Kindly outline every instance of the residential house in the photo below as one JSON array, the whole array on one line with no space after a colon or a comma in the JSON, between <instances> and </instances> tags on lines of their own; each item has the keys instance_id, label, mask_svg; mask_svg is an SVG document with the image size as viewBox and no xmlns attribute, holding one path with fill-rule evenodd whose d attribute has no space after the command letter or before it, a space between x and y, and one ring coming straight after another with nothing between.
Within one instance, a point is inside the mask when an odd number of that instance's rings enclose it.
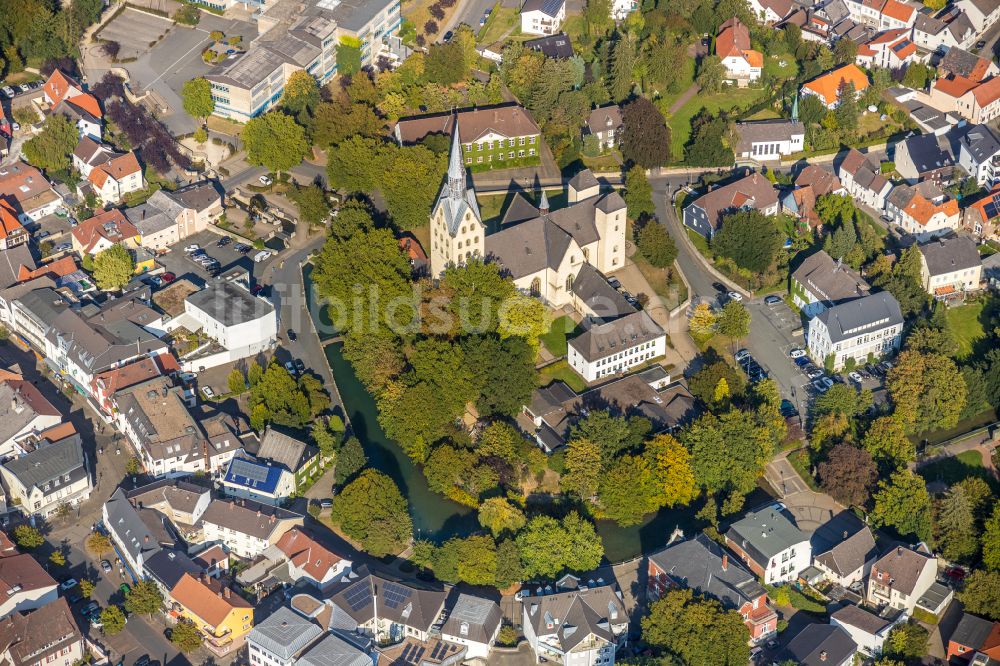
<instances>
[{"instance_id":1,"label":"residential house","mask_svg":"<svg viewBox=\"0 0 1000 666\"><path fill-rule=\"evenodd\" d=\"M357 579L327 597L327 602L332 606L331 625L341 631L371 637L378 643L396 643L406 638L411 638L417 641L427 641L434 626L441 620L447 593L439 587L426 587L413 581L395 581L370 571L362 565L355 572Z\"/></svg>"},{"instance_id":2,"label":"residential house","mask_svg":"<svg viewBox=\"0 0 1000 666\"><path fill-rule=\"evenodd\" d=\"M202 636L203 645L215 655L227 655L241 648L253 626L254 606L215 579L205 576L197 578L185 573L171 591L168 598L169 616L177 620L188 620L195 624Z\"/></svg>"},{"instance_id":3,"label":"residential house","mask_svg":"<svg viewBox=\"0 0 1000 666\"><path fill-rule=\"evenodd\" d=\"M968 292L978 291L982 281L982 262L975 242L968 236L960 233L940 237L918 245L921 261L921 273L924 289L930 294L940 299L963 295Z\"/></svg>"},{"instance_id":4,"label":"residential house","mask_svg":"<svg viewBox=\"0 0 1000 666\"><path fill-rule=\"evenodd\" d=\"M16 210L4 200L0 199L0 250L7 250L17 246L26 244L29 239L29 234L18 218Z\"/></svg>"},{"instance_id":5,"label":"residential house","mask_svg":"<svg viewBox=\"0 0 1000 666\"><path fill-rule=\"evenodd\" d=\"M559 60L564 60L573 57L574 53L573 47L570 38L564 33L561 32L554 35L541 37L525 41L524 47L541 53L547 57ZM617 0L618 2L631 4L631 0Z\"/></svg>"},{"instance_id":6,"label":"residential house","mask_svg":"<svg viewBox=\"0 0 1000 666\"><path fill-rule=\"evenodd\" d=\"M683 221L686 226L709 240L721 227L724 216L745 209L755 209L766 215L776 215L779 211L779 203L777 193L769 180L758 173L753 173L730 184L709 189L707 193L684 208Z\"/></svg>"},{"instance_id":7,"label":"residential house","mask_svg":"<svg viewBox=\"0 0 1000 666\"><path fill-rule=\"evenodd\" d=\"M329 550L299 528L293 528L283 534L273 547L282 554L284 560L287 564L289 578L295 582L306 581L321 591L325 591L336 583L346 579L351 571L352 563Z\"/></svg>"},{"instance_id":8,"label":"residential house","mask_svg":"<svg viewBox=\"0 0 1000 666\"><path fill-rule=\"evenodd\" d=\"M102 522L110 537L116 553L126 568L131 578L138 580L145 577L144 568L147 560L163 549L171 549L176 546L177 538L168 518L154 509L138 506L139 502L133 503L120 486L105 503L102 508Z\"/></svg>"},{"instance_id":9,"label":"residential house","mask_svg":"<svg viewBox=\"0 0 1000 666\"><path fill-rule=\"evenodd\" d=\"M567 574L552 587L539 588L537 595L522 597L522 626L524 634L537 659L544 659L566 666L573 664L614 664L617 649L626 641L629 620L621 593L616 584L598 583L582 585L580 580Z\"/></svg>"},{"instance_id":10,"label":"residential house","mask_svg":"<svg viewBox=\"0 0 1000 666\"><path fill-rule=\"evenodd\" d=\"M864 43L859 45L856 60L857 65L870 69L879 68L887 68L891 70L902 70L917 58L917 47L910 39L910 30L906 28L898 28L885 31Z\"/></svg>"},{"instance_id":11,"label":"residential house","mask_svg":"<svg viewBox=\"0 0 1000 666\"><path fill-rule=\"evenodd\" d=\"M748 4L755 18L767 25L773 25L781 21L791 14L795 6L791 0L749 0Z\"/></svg>"},{"instance_id":12,"label":"residential house","mask_svg":"<svg viewBox=\"0 0 1000 666\"><path fill-rule=\"evenodd\" d=\"M961 218L957 200L948 195L933 181L925 181L912 185L895 187L886 200L886 213L893 223L899 225L905 232L913 235L922 240L956 229L960 226Z\"/></svg>"},{"instance_id":13,"label":"residential house","mask_svg":"<svg viewBox=\"0 0 1000 666\"><path fill-rule=\"evenodd\" d=\"M0 467L0 475L9 500L19 505L22 512L28 515L46 518L58 512L63 507L75 506L88 499L92 489L92 483L81 438L71 423L65 423L43 432L30 443L22 440L20 447L27 450L19 456L4 461Z\"/></svg>"},{"instance_id":14,"label":"residential house","mask_svg":"<svg viewBox=\"0 0 1000 666\"><path fill-rule=\"evenodd\" d=\"M892 184L880 174L879 164L872 162L870 158L852 147L837 168L837 174L842 184L849 194L860 202L876 210L883 210L887 196L892 189Z\"/></svg>"},{"instance_id":15,"label":"residential house","mask_svg":"<svg viewBox=\"0 0 1000 666\"><path fill-rule=\"evenodd\" d=\"M894 609L903 610L908 614L912 614L918 600L931 586L935 581L937 570L937 558L922 546L918 548L908 548L900 546L891 550L874 564L869 578L866 599L868 603L876 607L887 606Z\"/></svg>"},{"instance_id":16,"label":"residential house","mask_svg":"<svg viewBox=\"0 0 1000 666\"><path fill-rule=\"evenodd\" d=\"M487 660L501 628L502 616L500 606L496 601L476 596L463 592L458 594L446 604L446 618L441 628L441 636L444 641L465 646L466 650L465 658L470 660L477 659Z\"/></svg>"},{"instance_id":17,"label":"residential house","mask_svg":"<svg viewBox=\"0 0 1000 666\"><path fill-rule=\"evenodd\" d=\"M243 558L251 559L261 554L268 546L276 544L282 535L293 528L303 524L303 515L291 511L246 500L214 500L202 515L203 543L222 543L231 553Z\"/></svg>"},{"instance_id":18,"label":"residential house","mask_svg":"<svg viewBox=\"0 0 1000 666\"><path fill-rule=\"evenodd\" d=\"M839 103L841 94L847 84L853 84L856 96L862 94L869 86L867 75L857 65L850 63L826 73L806 83L802 87L800 95L815 95L827 109L834 109Z\"/></svg>"},{"instance_id":19,"label":"residential house","mask_svg":"<svg viewBox=\"0 0 1000 666\"><path fill-rule=\"evenodd\" d=\"M164 250L205 229L223 214L223 198L212 181L202 181L171 191L159 189L144 204L124 210L126 217L136 228L140 245L151 250Z\"/></svg>"},{"instance_id":20,"label":"residential house","mask_svg":"<svg viewBox=\"0 0 1000 666\"><path fill-rule=\"evenodd\" d=\"M24 225L36 222L43 217L54 213L62 207L64 203L62 198L51 186L40 170L21 161L17 161L11 164L0 166L0 196L17 214L18 220Z\"/></svg>"},{"instance_id":21,"label":"residential house","mask_svg":"<svg viewBox=\"0 0 1000 666\"><path fill-rule=\"evenodd\" d=\"M725 543L755 574L762 577L765 584L777 584L794 581L800 572L811 564L811 547L808 535L797 527L794 520L781 503L776 502L748 513L732 524L724 534Z\"/></svg>"},{"instance_id":22,"label":"residential house","mask_svg":"<svg viewBox=\"0 0 1000 666\"><path fill-rule=\"evenodd\" d=\"M832 624L808 624L790 641L785 649L779 656L779 661L791 661L802 666L846 666L854 663L854 657L858 649L857 645L843 628Z\"/></svg>"},{"instance_id":23,"label":"residential house","mask_svg":"<svg viewBox=\"0 0 1000 666\"><path fill-rule=\"evenodd\" d=\"M674 587L692 589L696 594L716 599L728 610L734 610L742 616L750 632L751 641L756 644L770 639L777 631L777 614L768 604L767 593L755 575L746 570L736 560L730 561L728 553L704 534L698 533L694 539L673 542L663 549L648 556L648 571L647 575L648 595L651 599L657 599Z\"/></svg>"},{"instance_id":24,"label":"residential house","mask_svg":"<svg viewBox=\"0 0 1000 666\"><path fill-rule=\"evenodd\" d=\"M454 145L454 124L459 123L461 136L460 149L453 145L452 153L458 153L458 160L472 170L488 168L505 168L538 163L541 140L541 130L527 110L520 106L507 104L502 106L463 110L453 113L403 118L398 121L394 129L394 136L401 146L415 144L427 136L436 134L451 137Z\"/></svg>"},{"instance_id":25,"label":"residential house","mask_svg":"<svg viewBox=\"0 0 1000 666\"><path fill-rule=\"evenodd\" d=\"M809 355L817 365L824 366L828 356L833 356L833 370L837 371L849 364L867 363L870 355L877 358L890 351L898 349L900 345L903 319L899 304L889 292L879 292L836 305L821 312L809 322L807 342Z\"/></svg>"},{"instance_id":26,"label":"residential house","mask_svg":"<svg viewBox=\"0 0 1000 666\"><path fill-rule=\"evenodd\" d=\"M812 565L820 571L827 580L845 588L862 585L866 579L878 556L873 535L870 529L849 512L841 512L819 527L811 538L813 557Z\"/></svg>"},{"instance_id":27,"label":"residential house","mask_svg":"<svg viewBox=\"0 0 1000 666\"><path fill-rule=\"evenodd\" d=\"M830 622L832 626L838 627L848 634L862 656L871 657L878 657L882 653L885 641L897 622L891 621L853 604L847 604L830 615ZM901 614L898 619L906 619Z\"/></svg>"},{"instance_id":28,"label":"residential house","mask_svg":"<svg viewBox=\"0 0 1000 666\"><path fill-rule=\"evenodd\" d=\"M972 664L988 664L992 661L1000 660L1000 622L993 622L964 612L948 640L946 655L951 664L953 659Z\"/></svg>"},{"instance_id":29,"label":"residential house","mask_svg":"<svg viewBox=\"0 0 1000 666\"><path fill-rule=\"evenodd\" d=\"M589 383L608 376L624 374L634 367L644 364L665 354L666 346L666 334L645 310L640 310L609 322L590 324L588 329L568 342L568 360L571 367Z\"/></svg>"},{"instance_id":30,"label":"residential house","mask_svg":"<svg viewBox=\"0 0 1000 666\"><path fill-rule=\"evenodd\" d=\"M615 416L642 416L650 421L653 432L671 431L689 422L696 414L695 399L681 382L670 384L670 379L659 365L641 372L608 382L596 388L577 394L565 384L557 381L547 387L537 389L533 392L530 404L525 406L523 414L525 421L521 426L547 454L554 451L566 444L572 425L590 409L607 409Z\"/></svg>"},{"instance_id":31,"label":"residential house","mask_svg":"<svg viewBox=\"0 0 1000 666\"><path fill-rule=\"evenodd\" d=\"M552 35L558 33L566 16L566 5L565 0L525 0L520 10L521 24L521 33L528 34Z\"/></svg>"},{"instance_id":32,"label":"residential house","mask_svg":"<svg viewBox=\"0 0 1000 666\"><path fill-rule=\"evenodd\" d=\"M912 184L928 180L939 182L950 182L955 165L955 161L948 141L933 134L919 134L908 137L895 146L895 167L898 174Z\"/></svg>"},{"instance_id":33,"label":"residential house","mask_svg":"<svg viewBox=\"0 0 1000 666\"><path fill-rule=\"evenodd\" d=\"M621 109L619 105L614 104L593 109L585 122L585 136L589 134L595 137L601 150L609 150L615 147L618 143L623 126Z\"/></svg>"},{"instance_id":34,"label":"residential house","mask_svg":"<svg viewBox=\"0 0 1000 666\"><path fill-rule=\"evenodd\" d=\"M751 48L749 30L738 18L734 17L721 24L716 40L716 54L721 60L726 70L726 79L734 82L740 87L745 87L751 82L759 80L763 69L763 54Z\"/></svg>"},{"instance_id":35,"label":"residential house","mask_svg":"<svg viewBox=\"0 0 1000 666\"><path fill-rule=\"evenodd\" d=\"M0 459L6 459L24 454L26 449L20 442L32 440L40 434L62 423L64 418L60 411L46 399L32 382L24 380L19 374L5 372L0 382Z\"/></svg>"},{"instance_id":36,"label":"residential house","mask_svg":"<svg viewBox=\"0 0 1000 666\"><path fill-rule=\"evenodd\" d=\"M747 159L760 162L776 160L804 150L804 141L805 129L803 124L796 120L774 119L770 120L747 121L736 123L736 132L738 139L734 152L737 159Z\"/></svg>"},{"instance_id":37,"label":"residential house","mask_svg":"<svg viewBox=\"0 0 1000 666\"><path fill-rule=\"evenodd\" d=\"M277 343L277 314L273 304L265 298L252 295L244 285L224 280L211 282L203 289L187 296L184 306L184 313L166 323L167 330L172 331L182 327L190 331L200 331L209 336L221 347L221 351L211 350L205 356L182 356L182 369L190 371L204 369L254 356L272 349Z\"/></svg>"},{"instance_id":38,"label":"residential house","mask_svg":"<svg viewBox=\"0 0 1000 666\"><path fill-rule=\"evenodd\" d=\"M995 130L986 125L972 125L953 132L953 139L958 145L958 163L969 175L975 179L979 186L989 188L1000 182L1000 137Z\"/></svg>"},{"instance_id":39,"label":"residential house","mask_svg":"<svg viewBox=\"0 0 1000 666\"><path fill-rule=\"evenodd\" d=\"M307 648L315 643L325 632L317 623L297 613L285 606L281 606L264 620L256 624L246 637L250 666L294 666L301 662L298 658Z\"/></svg>"},{"instance_id":40,"label":"residential house","mask_svg":"<svg viewBox=\"0 0 1000 666\"><path fill-rule=\"evenodd\" d=\"M58 601L57 583L42 567L35 558L28 554L20 554L0 558L0 591L4 592L0 600L0 619L9 619L14 613L23 613L44 607Z\"/></svg>"},{"instance_id":41,"label":"residential house","mask_svg":"<svg viewBox=\"0 0 1000 666\"><path fill-rule=\"evenodd\" d=\"M314 446L276 430L272 426L267 426L261 439L256 458L269 461L273 464L280 466L294 475L295 489L302 489L322 470L319 449Z\"/></svg>"},{"instance_id":42,"label":"residential house","mask_svg":"<svg viewBox=\"0 0 1000 666\"><path fill-rule=\"evenodd\" d=\"M835 260L822 249L806 258L792 274L790 282L790 294L794 303L807 318L812 318L824 310L835 305L868 295L871 289L870 285L855 271L840 260Z\"/></svg>"},{"instance_id":43,"label":"residential house","mask_svg":"<svg viewBox=\"0 0 1000 666\"><path fill-rule=\"evenodd\" d=\"M283 504L295 491L294 475L284 467L271 464L270 461L258 461L248 457L238 456L231 460L225 475L220 481L223 492L229 496L248 499L276 506Z\"/></svg>"},{"instance_id":44,"label":"residential house","mask_svg":"<svg viewBox=\"0 0 1000 666\"><path fill-rule=\"evenodd\" d=\"M967 15L977 34L982 34L1000 18L1000 4L991 0L956 0L955 5Z\"/></svg>"},{"instance_id":45,"label":"residential house","mask_svg":"<svg viewBox=\"0 0 1000 666\"><path fill-rule=\"evenodd\" d=\"M12 666L36 666L40 664L50 664L54 666L71 666L91 656L66 600L59 598L27 614L17 613L0 622L0 656L5 664Z\"/></svg>"}]
</instances>

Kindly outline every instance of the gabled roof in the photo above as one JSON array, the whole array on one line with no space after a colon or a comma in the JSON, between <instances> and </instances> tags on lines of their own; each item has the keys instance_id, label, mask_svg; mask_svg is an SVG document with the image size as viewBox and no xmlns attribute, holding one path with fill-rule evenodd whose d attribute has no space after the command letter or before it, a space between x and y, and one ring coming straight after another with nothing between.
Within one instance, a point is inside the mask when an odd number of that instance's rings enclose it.
<instances>
[{"instance_id":1,"label":"gabled roof","mask_svg":"<svg viewBox=\"0 0 1000 666\"><path fill-rule=\"evenodd\" d=\"M750 603L766 594L766 590L761 586L756 577L744 568L736 558L729 558L720 546L705 535L699 532L695 538L676 542L650 555L648 559L680 586L694 590L698 594L712 597L720 601L725 608L738 610L745 604Z\"/></svg>"},{"instance_id":2,"label":"gabled roof","mask_svg":"<svg viewBox=\"0 0 1000 666\"><path fill-rule=\"evenodd\" d=\"M803 88L813 92L822 99L827 106L831 106L838 101L841 88L845 83L853 83L856 93L860 93L868 88L869 82L866 74L855 64L847 64L830 72L826 73L804 84Z\"/></svg>"}]
</instances>

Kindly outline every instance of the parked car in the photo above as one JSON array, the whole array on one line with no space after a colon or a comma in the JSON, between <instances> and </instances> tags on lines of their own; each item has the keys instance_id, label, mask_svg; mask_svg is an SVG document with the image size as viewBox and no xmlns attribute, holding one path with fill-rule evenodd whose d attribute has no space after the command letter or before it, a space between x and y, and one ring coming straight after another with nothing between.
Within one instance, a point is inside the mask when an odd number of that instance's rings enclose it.
<instances>
[{"instance_id":1,"label":"parked car","mask_svg":"<svg viewBox=\"0 0 1000 666\"><path fill-rule=\"evenodd\" d=\"M258 180L262 186L268 186L272 184L273 180L269 176L265 175L261 175Z\"/></svg>"},{"instance_id":2,"label":"parked car","mask_svg":"<svg viewBox=\"0 0 1000 666\"><path fill-rule=\"evenodd\" d=\"M255 255L254 260L255 263L259 263L264 261L271 257L272 253L267 250L262 250Z\"/></svg>"},{"instance_id":3,"label":"parked car","mask_svg":"<svg viewBox=\"0 0 1000 666\"><path fill-rule=\"evenodd\" d=\"M193 253L197 252L201 249L199 245L197 244L190 244L183 249L187 253Z\"/></svg>"},{"instance_id":4,"label":"parked car","mask_svg":"<svg viewBox=\"0 0 1000 666\"><path fill-rule=\"evenodd\" d=\"M782 302L781 298L775 295L769 295L765 297L764 302L768 305L775 305Z\"/></svg>"},{"instance_id":5,"label":"parked car","mask_svg":"<svg viewBox=\"0 0 1000 666\"><path fill-rule=\"evenodd\" d=\"M856 371L853 371L848 374L848 376L850 379L860 385L863 381L863 377Z\"/></svg>"},{"instance_id":6,"label":"parked car","mask_svg":"<svg viewBox=\"0 0 1000 666\"><path fill-rule=\"evenodd\" d=\"M745 349L741 349L736 352L734 357L737 362L742 362L751 356L750 350Z\"/></svg>"},{"instance_id":7,"label":"parked car","mask_svg":"<svg viewBox=\"0 0 1000 666\"><path fill-rule=\"evenodd\" d=\"M807 352L803 349L799 348L795 348L789 351L789 358L796 359L801 358L807 356Z\"/></svg>"},{"instance_id":8,"label":"parked car","mask_svg":"<svg viewBox=\"0 0 1000 666\"><path fill-rule=\"evenodd\" d=\"M215 397L214 391L209 386L205 386L200 389L206 399L211 399Z\"/></svg>"},{"instance_id":9,"label":"parked car","mask_svg":"<svg viewBox=\"0 0 1000 666\"><path fill-rule=\"evenodd\" d=\"M69 578L64 581L60 583L59 587L61 591L66 591L78 585L78 581L74 578Z\"/></svg>"},{"instance_id":10,"label":"parked car","mask_svg":"<svg viewBox=\"0 0 1000 666\"><path fill-rule=\"evenodd\" d=\"M106 573L112 573L112 567L109 561L105 559L100 562L102 570Z\"/></svg>"}]
</instances>

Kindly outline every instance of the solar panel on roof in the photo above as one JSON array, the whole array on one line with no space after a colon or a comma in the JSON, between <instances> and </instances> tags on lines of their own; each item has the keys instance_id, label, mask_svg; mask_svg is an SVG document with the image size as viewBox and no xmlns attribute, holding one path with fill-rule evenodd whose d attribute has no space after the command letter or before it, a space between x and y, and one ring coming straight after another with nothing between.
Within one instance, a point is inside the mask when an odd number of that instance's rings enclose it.
<instances>
[{"instance_id":1,"label":"solar panel on roof","mask_svg":"<svg viewBox=\"0 0 1000 666\"><path fill-rule=\"evenodd\" d=\"M368 604L369 592L367 583L360 583L349 589L345 592L344 597L352 611L356 611Z\"/></svg>"},{"instance_id":2,"label":"solar panel on roof","mask_svg":"<svg viewBox=\"0 0 1000 666\"><path fill-rule=\"evenodd\" d=\"M404 586L391 582L387 582L383 584L382 592L383 602L388 608L396 609L412 595L411 590Z\"/></svg>"}]
</instances>

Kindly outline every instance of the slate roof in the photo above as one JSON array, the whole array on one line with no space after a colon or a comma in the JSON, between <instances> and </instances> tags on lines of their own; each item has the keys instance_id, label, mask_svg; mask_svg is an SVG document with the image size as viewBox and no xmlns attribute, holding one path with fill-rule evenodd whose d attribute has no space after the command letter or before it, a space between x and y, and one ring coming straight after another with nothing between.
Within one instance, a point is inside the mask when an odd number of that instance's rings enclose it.
<instances>
[{"instance_id":1,"label":"slate roof","mask_svg":"<svg viewBox=\"0 0 1000 666\"><path fill-rule=\"evenodd\" d=\"M330 623L348 621L357 624L362 624L376 617L415 628L426 632L436 622L444 604L447 594L443 589L436 589L419 586L413 581L395 581L371 572L365 566L355 569L358 579L339 588L328 599L336 608Z\"/></svg>"},{"instance_id":2,"label":"slate roof","mask_svg":"<svg viewBox=\"0 0 1000 666\"><path fill-rule=\"evenodd\" d=\"M657 339L665 334L663 330L649 315L644 309L630 313L608 322L593 325L583 333L569 341L569 346L590 362L619 353L625 349Z\"/></svg>"},{"instance_id":3,"label":"slate roof","mask_svg":"<svg viewBox=\"0 0 1000 666\"><path fill-rule=\"evenodd\" d=\"M210 281L205 288L188 296L186 301L225 326L233 326L263 318L275 311L271 301L253 296L250 292L228 281Z\"/></svg>"},{"instance_id":4,"label":"slate roof","mask_svg":"<svg viewBox=\"0 0 1000 666\"><path fill-rule=\"evenodd\" d=\"M913 593L918 579L921 573L928 564L934 566L934 559L907 547L898 547L891 550L881 558L873 565L870 578L885 584L892 580L892 588L907 596Z\"/></svg>"},{"instance_id":5,"label":"slate roof","mask_svg":"<svg viewBox=\"0 0 1000 666\"><path fill-rule=\"evenodd\" d=\"M935 276L981 266L981 259L975 242L969 236L962 234L957 234L935 239L919 245L918 248L923 257L930 275Z\"/></svg>"},{"instance_id":6,"label":"slate roof","mask_svg":"<svg viewBox=\"0 0 1000 666\"><path fill-rule=\"evenodd\" d=\"M502 614L499 606L496 601L460 592L457 597L450 605L447 618L442 626L441 633L480 643L488 643L496 634L502 619Z\"/></svg>"},{"instance_id":7,"label":"slate roof","mask_svg":"<svg viewBox=\"0 0 1000 666\"><path fill-rule=\"evenodd\" d=\"M827 624L809 624L790 641L786 649L786 656L802 666L840 666L857 651L858 646L843 629Z\"/></svg>"},{"instance_id":8,"label":"slate roof","mask_svg":"<svg viewBox=\"0 0 1000 666\"><path fill-rule=\"evenodd\" d=\"M615 585L603 585L555 592L541 596L526 597L521 601L527 611L527 621L531 623L536 636L555 635L562 650L568 652L592 635L612 643L616 641L611 625L627 624L629 620L623 602Z\"/></svg>"},{"instance_id":9,"label":"slate roof","mask_svg":"<svg viewBox=\"0 0 1000 666\"><path fill-rule=\"evenodd\" d=\"M822 249L805 259L802 263L792 274L792 279L810 291L821 300L829 304L834 304L865 295L870 292L871 287L860 275L849 266L835 260Z\"/></svg>"},{"instance_id":10,"label":"slate roof","mask_svg":"<svg viewBox=\"0 0 1000 666\"><path fill-rule=\"evenodd\" d=\"M902 323L903 319L898 301L888 292L880 292L834 306L820 313L816 318L826 326L832 343L836 343L854 337L866 329L879 330Z\"/></svg>"},{"instance_id":11,"label":"slate roof","mask_svg":"<svg viewBox=\"0 0 1000 666\"><path fill-rule=\"evenodd\" d=\"M750 554L757 560L759 556L766 560L797 544L809 541L808 535L798 528L784 506L777 502L745 514L741 519L733 523L725 533L726 538Z\"/></svg>"},{"instance_id":12,"label":"slate roof","mask_svg":"<svg viewBox=\"0 0 1000 666\"><path fill-rule=\"evenodd\" d=\"M718 544L699 532L695 538L676 542L650 555L649 560L666 573L676 584L693 590L700 595L706 595L719 600L726 609L738 609L767 593L755 576L744 568L735 557L729 557ZM725 556L728 563L726 568L721 567Z\"/></svg>"},{"instance_id":13,"label":"slate roof","mask_svg":"<svg viewBox=\"0 0 1000 666\"><path fill-rule=\"evenodd\" d=\"M283 660L290 660L310 644L323 633L323 629L313 622L303 617L286 606L282 606L264 620L256 624L248 635L247 640L258 645Z\"/></svg>"},{"instance_id":14,"label":"slate roof","mask_svg":"<svg viewBox=\"0 0 1000 666\"><path fill-rule=\"evenodd\" d=\"M839 622L843 624L855 627L873 636L877 635L892 625L889 621L858 606L852 604L843 607L836 611L831 615L831 619L835 619Z\"/></svg>"},{"instance_id":15,"label":"slate roof","mask_svg":"<svg viewBox=\"0 0 1000 666\"><path fill-rule=\"evenodd\" d=\"M40 442L33 450L21 456L3 463L4 468L12 475L27 489L48 487L52 490L44 490L43 495L48 496L87 477L89 473L86 469L81 437L75 431L71 436L49 443Z\"/></svg>"}]
</instances>

